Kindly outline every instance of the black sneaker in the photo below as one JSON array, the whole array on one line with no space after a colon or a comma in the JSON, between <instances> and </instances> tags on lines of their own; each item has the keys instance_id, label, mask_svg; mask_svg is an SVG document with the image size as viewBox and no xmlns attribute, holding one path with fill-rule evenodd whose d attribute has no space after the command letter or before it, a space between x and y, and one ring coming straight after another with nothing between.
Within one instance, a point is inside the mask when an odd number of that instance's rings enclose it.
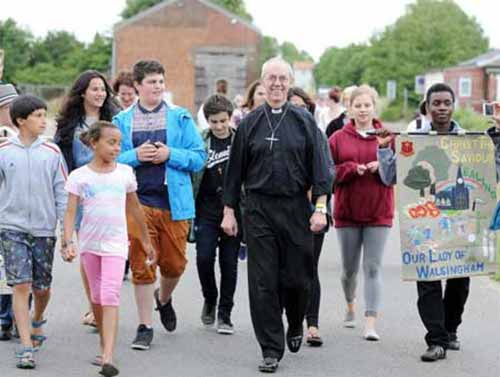
<instances>
[{"instance_id":1,"label":"black sneaker","mask_svg":"<svg viewBox=\"0 0 500 377\"><path fill-rule=\"evenodd\" d=\"M118 375L119 374L119 370L113 365L108 363L102 365L102 368L99 373L100 374L105 377L113 377Z\"/></svg>"},{"instance_id":2,"label":"black sneaker","mask_svg":"<svg viewBox=\"0 0 500 377\"><path fill-rule=\"evenodd\" d=\"M277 358L269 357L265 357L262 362L258 367L259 371L263 373L275 373L278 368L279 364L278 360Z\"/></svg>"},{"instance_id":3,"label":"black sneaker","mask_svg":"<svg viewBox=\"0 0 500 377\"><path fill-rule=\"evenodd\" d=\"M215 322L215 316L216 306L212 304L210 304L205 301L202 309L201 318L202 323L206 326L212 326Z\"/></svg>"},{"instance_id":4,"label":"black sneaker","mask_svg":"<svg viewBox=\"0 0 500 377\"><path fill-rule=\"evenodd\" d=\"M447 348L449 350L457 351L460 350L460 341L459 341L456 333L450 333L449 336L449 342Z\"/></svg>"},{"instance_id":5,"label":"black sneaker","mask_svg":"<svg viewBox=\"0 0 500 377\"><path fill-rule=\"evenodd\" d=\"M149 328L142 324L138 326L136 337L132 343L130 348L137 350L149 350L150 348L151 343L153 339L154 332L152 328Z\"/></svg>"},{"instance_id":6,"label":"black sneaker","mask_svg":"<svg viewBox=\"0 0 500 377\"><path fill-rule=\"evenodd\" d=\"M264 357L264 361L263 359L262 362L259 366L259 372L266 373L272 373L276 372L276 369L278 369L279 363L278 359L274 357Z\"/></svg>"},{"instance_id":7,"label":"black sneaker","mask_svg":"<svg viewBox=\"0 0 500 377\"><path fill-rule=\"evenodd\" d=\"M155 310L159 311L161 321L165 329L170 332L173 332L176 328L177 321L176 314L172 305L172 297L166 304L162 305L159 299L159 287L154 292L155 301L157 306Z\"/></svg>"},{"instance_id":8,"label":"black sneaker","mask_svg":"<svg viewBox=\"0 0 500 377\"><path fill-rule=\"evenodd\" d=\"M290 352L295 353L299 351L301 347L303 339L303 328L301 324L300 328L296 329L288 328L286 336L287 345Z\"/></svg>"},{"instance_id":9,"label":"black sneaker","mask_svg":"<svg viewBox=\"0 0 500 377\"><path fill-rule=\"evenodd\" d=\"M421 355L421 360L425 362L432 362L446 358L446 351L443 347L436 345L431 345L426 351L425 353Z\"/></svg>"},{"instance_id":10,"label":"black sneaker","mask_svg":"<svg viewBox=\"0 0 500 377\"><path fill-rule=\"evenodd\" d=\"M232 335L234 332L234 327L230 320L230 316L219 316L218 320L217 329L217 333L222 334L228 335Z\"/></svg>"},{"instance_id":11,"label":"black sneaker","mask_svg":"<svg viewBox=\"0 0 500 377\"><path fill-rule=\"evenodd\" d=\"M2 325L0 331L0 341L9 341L12 337L12 326L7 326Z\"/></svg>"}]
</instances>

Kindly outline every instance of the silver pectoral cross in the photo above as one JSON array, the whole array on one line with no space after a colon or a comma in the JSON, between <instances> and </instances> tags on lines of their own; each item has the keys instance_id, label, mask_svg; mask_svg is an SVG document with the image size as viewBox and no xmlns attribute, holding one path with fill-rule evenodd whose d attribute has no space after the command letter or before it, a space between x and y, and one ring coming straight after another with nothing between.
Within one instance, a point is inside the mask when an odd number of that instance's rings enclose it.
<instances>
[{"instance_id":1,"label":"silver pectoral cross","mask_svg":"<svg viewBox=\"0 0 500 377\"><path fill-rule=\"evenodd\" d=\"M265 138L266 141L270 141L270 150L272 150L273 145L274 141L279 141L279 139L274 137L274 133L272 133L270 137Z\"/></svg>"}]
</instances>

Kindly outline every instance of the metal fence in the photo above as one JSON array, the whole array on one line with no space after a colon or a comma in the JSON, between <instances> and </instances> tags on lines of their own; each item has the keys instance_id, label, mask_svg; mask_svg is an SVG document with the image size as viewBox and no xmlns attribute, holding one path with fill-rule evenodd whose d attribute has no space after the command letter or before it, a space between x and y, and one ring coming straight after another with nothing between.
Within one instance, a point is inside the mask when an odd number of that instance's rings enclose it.
<instances>
[{"instance_id":1,"label":"metal fence","mask_svg":"<svg viewBox=\"0 0 500 377\"><path fill-rule=\"evenodd\" d=\"M70 88L68 86L46 85L21 84L18 84L17 87L18 91L22 94L32 94L37 96L47 101L64 96Z\"/></svg>"}]
</instances>

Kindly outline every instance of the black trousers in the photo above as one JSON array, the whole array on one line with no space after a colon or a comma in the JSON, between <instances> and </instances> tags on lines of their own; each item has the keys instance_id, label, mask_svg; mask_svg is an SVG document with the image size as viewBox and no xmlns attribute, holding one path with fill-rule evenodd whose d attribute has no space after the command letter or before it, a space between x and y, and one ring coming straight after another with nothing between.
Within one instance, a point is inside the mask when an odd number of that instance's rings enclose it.
<instances>
[{"instance_id":1,"label":"black trousers","mask_svg":"<svg viewBox=\"0 0 500 377\"><path fill-rule=\"evenodd\" d=\"M224 318L229 318L234 304L233 300L237 282L238 252L239 251L241 236L231 237L227 236L220 227L220 222L216 222L202 218L195 219L196 249L197 252L196 259L198 274L205 302L212 305L217 305L217 301L219 294L217 287L215 272L215 262L218 248L218 254L220 273L220 296L218 308L218 316Z\"/></svg>"},{"instance_id":2,"label":"black trousers","mask_svg":"<svg viewBox=\"0 0 500 377\"><path fill-rule=\"evenodd\" d=\"M313 254L314 262L313 279L311 287L308 308L306 314L307 327L315 326L313 327L319 327L319 312L320 306L321 288L318 271L320 257L325 235L325 233L321 233L319 234L314 234L313 239Z\"/></svg>"},{"instance_id":3,"label":"black trousers","mask_svg":"<svg viewBox=\"0 0 500 377\"><path fill-rule=\"evenodd\" d=\"M446 286L443 298L442 281L422 282L417 282L418 298L418 308L420 316L427 330L425 340L428 345L439 345L445 348L448 346L450 333L455 333L462 320L462 316L467 298L469 294L470 278L446 279Z\"/></svg>"},{"instance_id":4,"label":"black trousers","mask_svg":"<svg viewBox=\"0 0 500 377\"><path fill-rule=\"evenodd\" d=\"M294 334L301 332L308 303L310 286L313 279L313 235L309 228L309 221L312 211L306 194L294 198L280 197L272 197L250 193L247 198L245 218L246 222L248 253L248 273L250 312L255 333L264 357L275 357L281 360L285 349L285 336L282 318L284 308L289 327Z\"/></svg>"}]
</instances>

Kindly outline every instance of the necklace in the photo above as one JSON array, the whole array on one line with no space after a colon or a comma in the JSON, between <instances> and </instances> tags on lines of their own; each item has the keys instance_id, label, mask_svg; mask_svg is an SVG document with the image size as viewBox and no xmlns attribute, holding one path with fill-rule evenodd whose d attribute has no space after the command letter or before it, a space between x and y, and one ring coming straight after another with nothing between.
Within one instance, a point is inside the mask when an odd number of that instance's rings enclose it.
<instances>
[{"instance_id":1,"label":"necklace","mask_svg":"<svg viewBox=\"0 0 500 377\"><path fill-rule=\"evenodd\" d=\"M271 136L270 137L266 137L265 140L270 142L270 151L272 151L274 141L279 141L279 139L275 138L275 134L278 129L281 125L283 120L284 119L288 109L288 104L287 104L283 113L275 127L273 127L268 113L266 108L264 106L264 110L268 124L268 126L271 132Z\"/></svg>"}]
</instances>

